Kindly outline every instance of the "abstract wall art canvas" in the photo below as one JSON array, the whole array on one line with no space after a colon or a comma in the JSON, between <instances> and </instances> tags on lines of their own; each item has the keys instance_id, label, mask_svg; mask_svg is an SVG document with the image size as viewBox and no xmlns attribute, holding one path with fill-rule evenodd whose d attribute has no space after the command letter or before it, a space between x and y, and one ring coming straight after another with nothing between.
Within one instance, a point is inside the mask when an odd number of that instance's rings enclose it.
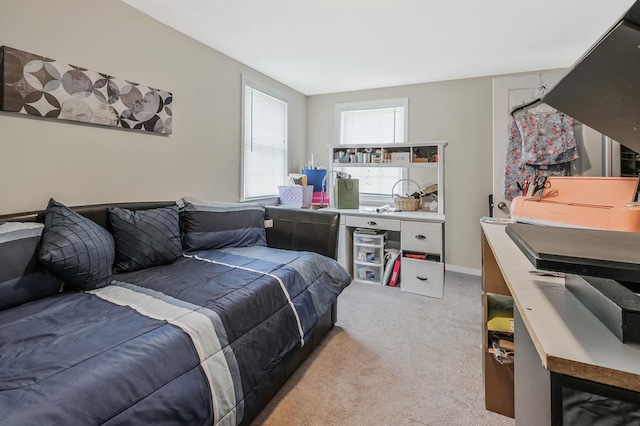
<instances>
[{"instance_id":1,"label":"abstract wall art canvas","mask_svg":"<svg viewBox=\"0 0 640 426\"><path fill-rule=\"evenodd\" d=\"M172 93L138 84L130 81L54 60L2 45L0 49L0 110L37 116L131 129L162 134L172 134Z\"/></svg>"}]
</instances>

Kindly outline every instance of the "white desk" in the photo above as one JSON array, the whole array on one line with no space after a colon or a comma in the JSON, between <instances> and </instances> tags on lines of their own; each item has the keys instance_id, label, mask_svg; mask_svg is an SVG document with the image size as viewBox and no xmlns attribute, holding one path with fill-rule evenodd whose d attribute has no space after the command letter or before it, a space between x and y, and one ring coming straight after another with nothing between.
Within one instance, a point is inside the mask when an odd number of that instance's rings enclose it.
<instances>
[{"instance_id":1,"label":"white desk","mask_svg":"<svg viewBox=\"0 0 640 426\"><path fill-rule=\"evenodd\" d=\"M415 211L405 211L393 212L393 211L381 213L375 212L375 207L362 207L358 209L337 209L332 207L322 208L329 211L336 211L345 216L352 216L376 218L387 218L392 219L421 221L440 222L445 222L445 215L439 214L435 212Z\"/></svg>"},{"instance_id":2,"label":"white desk","mask_svg":"<svg viewBox=\"0 0 640 426\"><path fill-rule=\"evenodd\" d=\"M327 208L328 210L340 212L341 222L338 245L338 261L353 274L353 230L357 228L368 228L396 232L400 235L399 242L400 248L403 254L410 252L430 254L427 260L418 260L405 257L401 257L401 290L409 292L439 298L444 297L444 224L445 216L435 212L413 211L391 212L378 213L372 208L344 209Z\"/></svg>"}]
</instances>

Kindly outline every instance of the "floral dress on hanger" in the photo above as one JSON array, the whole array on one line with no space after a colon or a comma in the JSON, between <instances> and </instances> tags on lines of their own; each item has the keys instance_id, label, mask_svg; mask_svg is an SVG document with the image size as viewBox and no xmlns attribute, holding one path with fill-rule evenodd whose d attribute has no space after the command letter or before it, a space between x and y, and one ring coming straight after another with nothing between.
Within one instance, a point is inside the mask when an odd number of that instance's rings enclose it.
<instances>
[{"instance_id":1,"label":"floral dress on hanger","mask_svg":"<svg viewBox=\"0 0 640 426\"><path fill-rule=\"evenodd\" d=\"M561 176L566 175L569 163L579 157L574 131L574 119L561 112L529 112L514 117L509 129L509 141L505 166L505 197L512 198L522 194L522 190L518 186L536 176Z\"/></svg>"}]
</instances>

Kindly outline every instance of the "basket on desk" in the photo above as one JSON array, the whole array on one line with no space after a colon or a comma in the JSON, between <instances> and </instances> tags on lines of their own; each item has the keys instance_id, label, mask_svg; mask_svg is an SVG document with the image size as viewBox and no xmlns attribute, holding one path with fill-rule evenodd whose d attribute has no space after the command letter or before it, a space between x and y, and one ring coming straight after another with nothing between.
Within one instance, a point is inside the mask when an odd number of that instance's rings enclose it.
<instances>
[{"instance_id":1,"label":"basket on desk","mask_svg":"<svg viewBox=\"0 0 640 426\"><path fill-rule=\"evenodd\" d=\"M401 179L394 183L392 190L392 197L395 204L396 209L403 211L414 211L418 210L420 203L420 198L409 197L407 196L403 196L394 193L395 188L397 184L403 181L407 181L411 182L417 186L417 191L420 192L420 187L417 182L410 179Z\"/></svg>"}]
</instances>

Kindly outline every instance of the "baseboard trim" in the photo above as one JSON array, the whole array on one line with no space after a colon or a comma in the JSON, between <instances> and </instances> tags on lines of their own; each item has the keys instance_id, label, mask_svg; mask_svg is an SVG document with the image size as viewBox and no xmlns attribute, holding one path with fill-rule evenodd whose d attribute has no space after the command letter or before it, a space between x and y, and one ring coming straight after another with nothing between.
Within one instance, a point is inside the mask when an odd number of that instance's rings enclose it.
<instances>
[{"instance_id":1,"label":"baseboard trim","mask_svg":"<svg viewBox=\"0 0 640 426\"><path fill-rule=\"evenodd\" d=\"M472 268L455 265L449 264L445 264L445 270L456 272L463 273L476 276L480 276L483 274L482 273L481 269Z\"/></svg>"}]
</instances>

